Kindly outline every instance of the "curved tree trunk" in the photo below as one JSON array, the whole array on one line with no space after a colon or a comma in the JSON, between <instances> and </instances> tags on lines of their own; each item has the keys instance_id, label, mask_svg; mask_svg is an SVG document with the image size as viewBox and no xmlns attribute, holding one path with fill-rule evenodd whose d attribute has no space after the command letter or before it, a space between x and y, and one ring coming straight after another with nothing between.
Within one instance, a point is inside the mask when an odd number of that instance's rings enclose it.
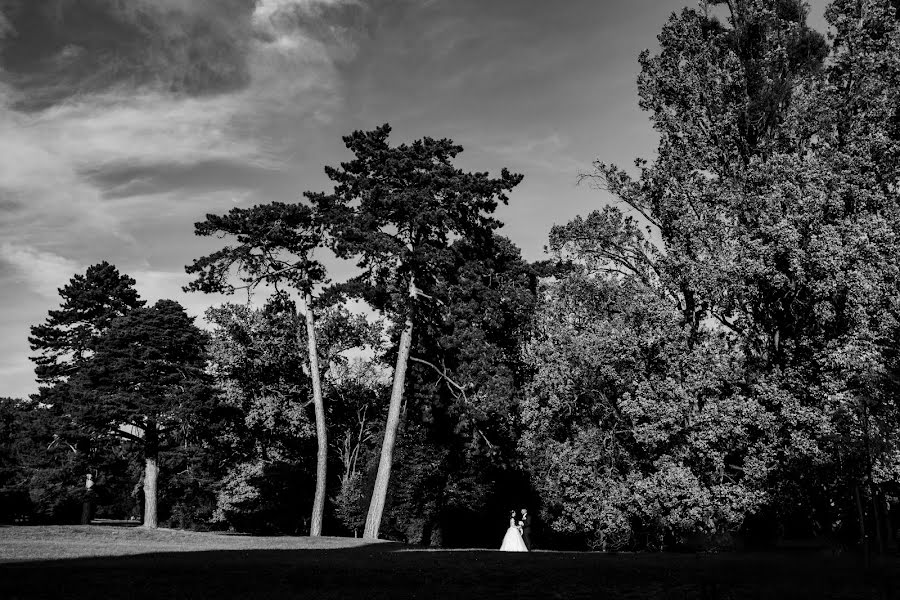
<instances>
[{"instance_id":1,"label":"curved tree trunk","mask_svg":"<svg viewBox=\"0 0 900 600\"><path fill-rule=\"evenodd\" d=\"M405 382L405 376L408 362L413 330L412 316L408 316L401 334L399 350L394 374L392 391L377 475L364 530L364 538L377 539L387 494L392 464L393 451L400 420L400 413ZM414 290L412 282L409 289Z\"/></svg>"},{"instance_id":2,"label":"curved tree trunk","mask_svg":"<svg viewBox=\"0 0 900 600\"><path fill-rule=\"evenodd\" d=\"M326 494L327 468L327 435L324 406L322 394L315 333L311 294L307 292L303 297L308 346L308 351L316 422L317 444L317 459L316 484L310 530L310 536L320 536L322 532L322 526Z\"/></svg>"},{"instance_id":3,"label":"curved tree trunk","mask_svg":"<svg viewBox=\"0 0 900 600\"><path fill-rule=\"evenodd\" d=\"M145 428L144 437L145 468L143 489L144 493L144 512L143 527L158 528L157 503L157 485L159 470L158 463L159 443L156 422L148 420Z\"/></svg>"}]
</instances>

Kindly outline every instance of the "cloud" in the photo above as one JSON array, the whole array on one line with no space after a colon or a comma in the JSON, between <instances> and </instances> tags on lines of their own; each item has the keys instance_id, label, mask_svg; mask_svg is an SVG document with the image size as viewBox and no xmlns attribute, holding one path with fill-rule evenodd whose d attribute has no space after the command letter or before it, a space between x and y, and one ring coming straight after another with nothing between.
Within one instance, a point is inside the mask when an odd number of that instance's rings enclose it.
<instances>
[{"instance_id":1,"label":"cloud","mask_svg":"<svg viewBox=\"0 0 900 600\"><path fill-rule=\"evenodd\" d=\"M230 300L226 296L217 294L184 293L181 288L190 281L191 277L183 271L178 272L149 269L138 269L129 273L135 280L135 287L143 300L147 300L147 305L151 306L161 299L170 299L179 302L192 317L196 317L195 324L199 326L204 326L203 316L206 310L211 306L223 303ZM232 297L230 301L236 301Z\"/></svg>"},{"instance_id":2,"label":"cloud","mask_svg":"<svg viewBox=\"0 0 900 600\"><path fill-rule=\"evenodd\" d=\"M485 151L496 155L510 164L512 169L522 169L523 167L536 168L573 177L579 172L585 170L589 167L588 163L576 159L571 156L570 141L554 132L548 135L540 137L519 136L496 143L487 143L482 147Z\"/></svg>"},{"instance_id":3,"label":"cloud","mask_svg":"<svg viewBox=\"0 0 900 600\"><path fill-rule=\"evenodd\" d=\"M210 163L271 170L284 169L291 145L296 143L290 127L305 119L327 122L341 105L340 84L334 57L353 52L353 26L324 23L338 7L358 5L354 0L43 0L8 0L0 3L0 236L24 244L52 243L62 248L69 239L87 234L110 244L129 242L128 228L109 199L147 188L128 184L126 174L149 170L164 178L166 169L184 169Z\"/></svg>"},{"instance_id":4,"label":"cloud","mask_svg":"<svg viewBox=\"0 0 900 600\"><path fill-rule=\"evenodd\" d=\"M25 323L37 323L59 299L57 289L87 265L107 258L136 279L139 292L150 301L168 297L183 303L190 314L198 315L221 298L180 292L187 279L181 265L207 250L192 234L190 223L200 215L250 200L264 201L275 179L293 171L287 166L303 143L296 133L333 120L344 105L341 65L356 56L359 36L365 36L373 14L362 0L0 0L0 278L4 320L0 318L0 337L19 341L15 350L0 348L0 357L20 373L16 389L29 389ZM274 189L294 189L283 180Z\"/></svg>"},{"instance_id":5,"label":"cloud","mask_svg":"<svg viewBox=\"0 0 900 600\"><path fill-rule=\"evenodd\" d=\"M101 92L119 86L135 87L147 85L172 92L196 95L220 92L243 87L249 77L246 59L247 47L252 36L252 18L255 0L57 0L19 0L5 3L6 21L14 35L7 35L3 56L3 69L24 93L17 105L25 110L40 109L80 94Z\"/></svg>"},{"instance_id":6,"label":"cloud","mask_svg":"<svg viewBox=\"0 0 900 600\"><path fill-rule=\"evenodd\" d=\"M5 241L0 247L0 260L13 268L19 280L24 282L31 290L46 298L59 299L58 289L66 285L74 274L82 270L80 264L75 261L51 252L42 251L32 247L13 244Z\"/></svg>"}]
</instances>

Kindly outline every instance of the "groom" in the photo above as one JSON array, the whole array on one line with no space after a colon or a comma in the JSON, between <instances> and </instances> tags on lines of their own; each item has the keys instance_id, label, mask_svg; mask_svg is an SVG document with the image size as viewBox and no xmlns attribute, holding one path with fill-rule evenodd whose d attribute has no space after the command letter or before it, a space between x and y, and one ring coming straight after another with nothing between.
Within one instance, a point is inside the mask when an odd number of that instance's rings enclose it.
<instances>
[{"instance_id":1,"label":"groom","mask_svg":"<svg viewBox=\"0 0 900 600\"><path fill-rule=\"evenodd\" d=\"M521 511L521 519L519 523L522 533L522 537L525 544L529 551L533 548L530 540L531 522L531 517L528 513L527 508L523 508Z\"/></svg>"}]
</instances>

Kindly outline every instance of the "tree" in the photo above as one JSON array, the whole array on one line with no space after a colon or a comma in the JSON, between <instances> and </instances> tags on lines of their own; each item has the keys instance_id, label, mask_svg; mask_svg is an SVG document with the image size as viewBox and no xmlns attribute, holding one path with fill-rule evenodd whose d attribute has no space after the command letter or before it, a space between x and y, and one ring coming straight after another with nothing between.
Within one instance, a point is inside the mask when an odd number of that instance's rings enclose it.
<instances>
[{"instance_id":1,"label":"tree","mask_svg":"<svg viewBox=\"0 0 900 600\"><path fill-rule=\"evenodd\" d=\"M740 357L729 351L721 336L704 330L692 342L676 308L634 278L612 279L583 266L545 284L525 358L534 371L522 407L524 431L518 443L542 500L544 520L554 530L604 550L633 546L661 548L699 533L713 536L739 528L746 514L754 512L765 498L766 463L776 443L768 415L760 402L733 384L743 369Z\"/></svg>"},{"instance_id":2,"label":"tree","mask_svg":"<svg viewBox=\"0 0 900 600\"><path fill-rule=\"evenodd\" d=\"M378 434L378 423L381 418L389 391L390 382L377 357L372 359L358 357L348 362L331 365L328 376L328 393L330 397L329 425L334 432L331 436L340 465L340 487L333 499L336 515L343 526L356 535L365 526L366 510L365 478L370 461L372 441Z\"/></svg>"},{"instance_id":3,"label":"tree","mask_svg":"<svg viewBox=\"0 0 900 600\"><path fill-rule=\"evenodd\" d=\"M98 436L119 437L138 445L144 460L144 527L156 528L158 523L157 496L160 451L170 442L182 440L194 429L209 423L217 405L216 393L206 372L206 335L196 327L180 305L172 300L161 300L152 307L136 309L112 321L107 332L92 345L93 357L72 375L67 385L70 399L63 408L67 414L78 426Z\"/></svg>"},{"instance_id":4,"label":"tree","mask_svg":"<svg viewBox=\"0 0 900 600\"><path fill-rule=\"evenodd\" d=\"M309 397L310 380L303 370L303 352L306 342L303 332L296 329L294 304L286 297L275 295L259 310L243 305L228 304L207 310L207 319L213 326L210 347L211 372L223 393L225 402L240 413L242 425L231 439L233 456L218 495L217 518L241 530L295 532L299 525L294 505L307 497L294 480L304 479L309 471L305 468L309 442L316 435L309 411L311 401L300 403L297 399ZM346 367L345 351L362 346L378 346L381 327L340 307L323 309L317 321L317 345L323 372L329 439L340 452L350 411L356 412L355 402L360 398L350 378L345 381ZM363 394L372 414L377 415L378 398ZM366 381L370 374L360 374Z\"/></svg>"},{"instance_id":5,"label":"tree","mask_svg":"<svg viewBox=\"0 0 900 600\"><path fill-rule=\"evenodd\" d=\"M321 363L327 365L325 374L330 439L340 467L340 486L333 498L336 516L343 526L356 535L365 523L365 486L371 452L371 442L378 432L378 422L383 420L389 381L383 362L383 324L380 320L370 323L363 314L352 314L347 308L337 305L325 310L318 322Z\"/></svg>"},{"instance_id":6,"label":"tree","mask_svg":"<svg viewBox=\"0 0 900 600\"><path fill-rule=\"evenodd\" d=\"M295 504L309 497L302 492L301 478L305 484L304 456L310 442L315 436L315 427L309 415L310 401L299 401L310 397L310 379L304 371L305 337L303 328L298 331L295 306L283 296L275 295L259 310L246 305L230 304L208 309L206 319L213 327L209 346L210 371L222 393L224 402L239 412L241 425L231 441L233 457L218 494L216 518L242 530L295 533L301 526Z\"/></svg>"},{"instance_id":7,"label":"tree","mask_svg":"<svg viewBox=\"0 0 900 600\"><path fill-rule=\"evenodd\" d=\"M490 216L499 202L507 203L507 194L523 177L503 170L499 178L493 180L485 173L467 173L453 167L452 161L463 149L450 140L426 138L394 147L389 146L390 125L384 125L369 132L357 131L342 139L355 158L338 168L326 167L325 172L335 184L333 194L305 193L330 228L336 254L343 258L356 257L363 273L343 288L364 298L376 308L390 314L399 326L400 335L390 403L376 482L366 522L364 537L377 539L388 489L414 325L420 314L433 309L417 305L416 298L427 298L436 278L435 271L447 260L449 243L454 235L479 243L487 240L500 223Z\"/></svg>"},{"instance_id":8,"label":"tree","mask_svg":"<svg viewBox=\"0 0 900 600\"><path fill-rule=\"evenodd\" d=\"M104 261L89 267L84 275L77 274L59 291L63 301L59 309L50 311L45 323L31 327L30 346L38 354L34 356L36 379L41 385L35 401L50 407L41 413L44 419L51 421L57 443L80 455L76 461L82 471L96 468L90 464L105 460L99 454L109 455L109 449L98 447L95 440L78 435L64 416L60 415L57 404L65 403L66 381L92 356L92 347L108 328L113 320L145 305L134 288L135 280L121 273L112 265ZM40 469L41 477L53 479L57 474L73 475L70 456L61 461L69 466L61 469L51 463ZM85 508L82 512L84 521L90 517L89 481L84 481ZM86 478L84 471L79 476Z\"/></svg>"},{"instance_id":9,"label":"tree","mask_svg":"<svg viewBox=\"0 0 900 600\"><path fill-rule=\"evenodd\" d=\"M322 230L315 214L309 207L298 204L276 203L245 209L232 209L226 216L206 215L208 220L195 224L195 233L202 236L229 235L237 238L238 246L228 246L214 253L195 260L186 270L197 275L197 279L185 287L186 291L220 292L233 293L236 289L227 281L233 267L237 269L248 292L260 284L272 284L277 291L280 285L289 285L300 295L300 312L304 314L307 340L307 352L316 420L317 450L317 475L310 530L310 536L320 536L326 496L327 470L327 432L316 341L312 291L315 284L324 280L325 274L324 267L312 257L313 251L321 244Z\"/></svg>"},{"instance_id":10,"label":"tree","mask_svg":"<svg viewBox=\"0 0 900 600\"><path fill-rule=\"evenodd\" d=\"M145 305L134 288L135 280L126 275L120 274L114 266L104 261L88 268L85 274L73 276L69 283L59 290L63 302L58 310L50 310L47 320L43 324L32 326L29 340L32 350L40 353L32 358L36 365L35 371L38 382L50 386L63 381L79 368L91 354L91 346L108 328L112 320Z\"/></svg>"},{"instance_id":11,"label":"tree","mask_svg":"<svg viewBox=\"0 0 900 600\"><path fill-rule=\"evenodd\" d=\"M520 432L519 408L527 376L522 349L530 329L536 303L537 270L521 258L519 249L508 239L495 235L489 243L477 244L458 239L451 246L451 255L431 291L444 308L431 318L423 319L411 351L403 445L391 502L391 526L398 535L414 543L457 546L491 543L492 522L506 512L513 497L524 502L530 497L525 475L518 467L516 441Z\"/></svg>"},{"instance_id":12,"label":"tree","mask_svg":"<svg viewBox=\"0 0 900 600\"><path fill-rule=\"evenodd\" d=\"M803 533L829 533L858 510L848 498L863 489L877 514L873 485L897 480L895 421L898 413L886 372L896 321L898 228L897 175L898 24L895 7L886 0L833 2L826 15L835 32L833 48L805 25L805 7L791 0L743 0L727 3L729 17L724 24L703 10L686 10L672 17L660 33L660 52L640 56L639 98L661 138L653 164L638 160L636 177L600 161L587 177L621 200L629 214L614 206L555 230L550 244L616 285L629 285L676 310L685 333L684 357L719 339L718 356L737 357L727 388L738 392L748 408L759 404L773 444L763 464L770 503L784 522L808 528Z\"/></svg>"},{"instance_id":13,"label":"tree","mask_svg":"<svg viewBox=\"0 0 900 600\"><path fill-rule=\"evenodd\" d=\"M34 450L34 442L27 437L29 415L23 401L10 398L0 398L0 523L11 523L22 517L30 516L31 509L28 493L27 453Z\"/></svg>"}]
</instances>

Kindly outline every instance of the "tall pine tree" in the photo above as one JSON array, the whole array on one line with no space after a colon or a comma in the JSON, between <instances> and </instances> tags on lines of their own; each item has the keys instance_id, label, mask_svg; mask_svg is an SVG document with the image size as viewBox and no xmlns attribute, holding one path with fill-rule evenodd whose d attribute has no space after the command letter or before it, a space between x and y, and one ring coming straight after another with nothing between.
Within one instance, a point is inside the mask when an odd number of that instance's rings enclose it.
<instances>
[{"instance_id":1,"label":"tall pine tree","mask_svg":"<svg viewBox=\"0 0 900 600\"><path fill-rule=\"evenodd\" d=\"M112 321L107 332L92 344L93 357L70 378L63 410L76 425L95 436L121 438L137 445L144 461L144 527L154 528L158 526L157 497L160 451L170 444L184 440L193 429L204 427L211 423L218 401L210 376L205 372L207 336L196 327L180 305L172 300L161 300L152 307L136 309Z\"/></svg>"},{"instance_id":2,"label":"tall pine tree","mask_svg":"<svg viewBox=\"0 0 900 600\"><path fill-rule=\"evenodd\" d=\"M414 326L421 314L435 309L434 302L422 304L419 300L429 301L438 270L448 259L450 245L454 237L462 237L473 243L485 243L501 223L491 216L499 203L508 201L507 194L523 177L503 169L499 178L490 178L487 173L467 173L453 166L453 161L463 149L450 140L426 138L393 147L387 142L392 128L387 124L370 131L357 131L343 139L354 158L337 168L325 167L326 174L335 184L332 194L306 193L330 229L336 253L342 258L356 258L363 273L344 287L391 315L400 333L391 398L376 480L367 518L364 537L377 539L387 495Z\"/></svg>"},{"instance_id":3,"label":"tall pine tree","mask_svg":"<svg viewBox=\"0 0 900 600\"><path fill-rule=\"evenodd\" d=\"M321 536L326 494L328 441L316 337L313 301L313 287L325 279L325 268L313 256L315 249L322 244L322 227L315 212L305 205L275 202L246 209L233 209L225 216L207 215L206 221L195 224L195 233L202 236L219 235L233 236L237 243L200 258L186 268L187 272L197 275L197 279L186 286L185 291L223 292L232 293L236 288L228 281L234 268L249 292L261 284L268 284L280 291L282 286L293 288L299 296L306 332L306 354L308 362L316 424L317 450L317 474L310 529L310 536Z\"/></svg>"}]
</instances>

